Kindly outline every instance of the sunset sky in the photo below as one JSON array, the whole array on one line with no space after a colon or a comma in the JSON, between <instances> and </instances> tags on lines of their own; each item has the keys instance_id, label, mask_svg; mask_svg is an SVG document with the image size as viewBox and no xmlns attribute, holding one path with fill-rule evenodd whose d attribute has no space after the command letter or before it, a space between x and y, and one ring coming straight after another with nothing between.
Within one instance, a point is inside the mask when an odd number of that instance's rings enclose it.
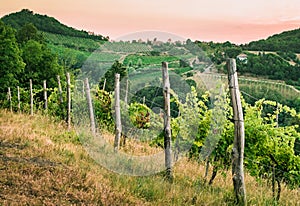
<instances>
[{"instance_id":1,"label":"sunset sky","mask_svg":"<svg viewBox=\"0 0 300 206\"><path fill-rule=\"evenodd\" d=\"M0 0L0 16L19 11L25 8L41 14L52 16L67 25L78 29L82 29L104 35L114 39L128 33L136 32L146 30L154 30L170 32L185 38L190 38L194 40L223 42L227 40L238 44L260 39L265 38L273 34L288 30L295 29L300 27L300 0L250 0L246 1L240 0L162 0L71 0Z\"/></svg>"}]
</instances>

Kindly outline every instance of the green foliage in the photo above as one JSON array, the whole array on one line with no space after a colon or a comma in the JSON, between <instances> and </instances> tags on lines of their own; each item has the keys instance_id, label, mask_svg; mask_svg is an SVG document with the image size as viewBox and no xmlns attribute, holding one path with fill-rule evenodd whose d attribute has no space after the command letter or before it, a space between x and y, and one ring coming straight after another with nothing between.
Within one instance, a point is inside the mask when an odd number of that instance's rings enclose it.
<instances>
[{"instance_id":1,"label":"green foliage","mask_svg":"<svg viewBox=\"0 0 300 206\"><path fill-rule=\"evenodd\" d=\"M193 86L191 93L187 94L185 103L179 103L178 101L179 106L180 116L173 120L174 121L173 126L177 125L178 127L172 128L172 132L173 138L176 138L177 144L176 143L177 150L181 150L182 145L184 148L188 143L190 147L189 156L192 157L199 157L201 150L203 147L206 136L207 137L210 127L210 122L211 112L206 105L208 101L208 94L202 95L203 100L199 100L196 91Z\"/></svg>"},{"instance_id":2,"label":"green foliage","mask_svg":"<svg viewBox=\"0 0 300 206\"><path fill-rule=\"evenodd\" d=\"M197 83L192 79L187 79L186 82L190 87L192 87L196 88L197 87Z\"/></svg>"},{"instance_id":3,"label":"green foliage","mask_svg":"<svg viewBox=\"0 0 300 206\"><path fill-rule=\"evenodd\" d=\"M142 54L138 55L136 54L132 54L134 55L127 55L123 63L125 65L129 65L130 61L136 68L140 68L141 66L146 67L144 66L154 65L158 65L160 66L163 61L170 62L168 63L176 62L179 60L178 57L172 56L168 56L164 55L156 56Z\"/></svg>"},{"instance_id":4,"label":"green foliage","mask_svg":"<svg viewBox=\"0 0 300 206\"><path fill-rule=\"evenodd\" d=\"M103 84L104 86L104 82L106 79L105 90L109 92L115 91L114 90L115 78L115 74L120 74L120 81L125 77L127 76L127 69L123 64L118 61L115 61L113 65L111 67L104 75L100 81L99 85L102 89Z\"/></svg>"},{"instance_id":5,"label":"green foliage","mask_svg":"<svg viewBox=\"0 0 300 206\"><path fill-rule=\"evenodd\" d=\"M300 29L294 29L296 30L287 31L274 35L270 37L265 40L253 41L246 45L244 45L244 49L259 51L278 51L289 52L300 53Z\"/></svg>"},{"instance_id":6,"label":"green foliage","mask_svg":"<svg viewBox=\"0 0 300 206\"><path fill-rule=\"evenodd\" d=\"M44 39L42 35L38 33L38 31L36 27L31 23L27 23L20 29L18 31L16 35L17 40L19 44L21 44L25 43L30 40L34 40L38 42L43 43L44 41Z\"/></svg>"},{"instance_id":7,"label":"green foliage","mask_svg":"<svg viewBox=\"0 0 300 206\"><path fill-rule=\"evenodd\" d=\"M85 38L79 37L68 36L60 34L56 34L45 32L47 33L44 33L46 39L49 44L57 46L61 46L79 51L88 52L92 52L99 48L101 46L102 42L102 41Z\"/></svg>"},{"instance_id":8,"label":"green foliage","mask_svg":"<svg viewBox=\"0 0 300 206\"><path fill-rule=\"evenodd\" d=\"M20 78L24 86L28 85L29 79L32 79L33 85L38 87L42 87L42 81L47 79L47 84L51 87L56 86L56 76L63 73L63 69L59 65L56 57L46 45L33 40L28 40L21 49L23 50L22 57L26 64L24 72Z\"/></svg>"},{"instance_id":9,"label":"green foliage","mask_svg":"<svg viewBox=\"0 0 300 206\"><path fill-rule=\"evenodd\" d=\"M132 123L136 128L143 129L149 128L150 124L150 109L145 105L138 103L131 103L128 110L130 119Z\"/></svg>"},{"instance_id":10,"label":"green foliage","mask_svg":"<svg viewBox=\"0 0 300 206\"><path fill-rule=\"evenodd\" d=\"M47 44L48 48L54 53L57 54L58 61L60 65L65 69L63 70L69 71L71 70L75 71L83 66L84 62L86 61L90 54L89 52L79 51L75 49L65 48L67 47L56 45L56 46L52 44Z\"/></svg>"},{"instance_id":11,"label":"green foliage","mask_svg":"<svg viewBox=\"0 0 300 206\"><path fill-rule=\"evenodd\" d=\"M110 131L113 131L114 123L112 111L112 99L111 94L110 94L106 91L98 89L96 93L96 95L93 100L94 106L95 116L99 125L101 125L101 127L105 127L104 126Z\"/></svg>"},{"instance_id":12,"label":"green foliage","mask_svg":"<svg viewBox=\"0 0 300 206\"><path fill-rule=\"evenodd\" d=\"M283 58L288 61L292 61L297 62L297 55L295 53L291 52L285 52L280 51L276 52L276 53Z\"/></svg>"},{"instance_id":13,"label":"green foliage","mask_svg":"<svg viewBox=\"0 0 300 206\"><path fill-rule=\"evenodd\" d=\"M218 50L217 50L212 54L210 56L211 60L216 64L219 65L223 63L226 59L223 52Z\"/></svg>"},{"instance_id":14,"label":"green foliage","mask_svg":"<svg viewBox=\"0 0 300 206\"><path fill-rule=\"evenodd\" d=\"M273 54L265 54L264 53L257 55L249 54L248 57L247 64L242 63L244 62L237 61L237 65L238 71L242 74L246 73L250 73L257 76L264 76L269 78L278 80L291 81L295 84L298 84L298 81L300 77L300 71L298 66L293 66L288 63L288 62L277 55Z\"/></svg>"},{"instance_id":15,"label":"green foliage","mask_svg":"<svg viewBox=\"0 0 300 206\"><path fill-rule=\"evenodd\" d=\"M232 47L225 49L225 53L228 58L236 58L242 51L243 50L239 47Z\"/></svg>"},{"instance_id":16,"label":"green foliage","mask_svg":"<svg viewBox=\"0 0 300 206\"><path fill-rule=\"evenodd\" d=\"M184 67L182 68L177 68L173 71L177 74L183 74L192 70L194 69L190 67Z\"/></svg>"},{"instance_id":17,"label":"green foliage","mask_svg":"<svg viewBox=\"0 0 300 206\"><path fill-rule=\"evenodd\" d=\"M271 180L273 175L275 175L275 179L280 183L284 183L293 188L300 186L300 175L299 171L300 165L299 156L295 156L294 147L295 141L300 138L299 134L296 130L296 126L288 126L276 127L276 113L280 113L284 111L295 113L294 111L285 106L279 105L279 109L262 117L263 106L270 105L276 106L276 102L275 102L261 100L256 102L255 106L246 106L245 125L245 165L250 174L259 178L265 178Z\"/></svg>"},{"instance_id":18,"label":"green foliage","mask_svg":"<svg viewBox=\"0 0 300 206\"><path fill-rule=\"evenodd\" d=\"M67 102L66 93L63 93L62 96L62 103L60 100L60 94L58 90L58 88L54 88L52 92L51 90L51 93L48 98L48 108L47 112L50 116L58 118L60 120L66 120L67 118Z\"/></svg>"},{"instance_id":19,"label":"green foliage","mask_svg":"<svg viewBox=\"0 0 300 206\"><path fill-rule=\"evenodd\" d=\"M147 53L152 51L151 47L141 43L131 42L133 43L120 41L121 42L107 42L101 46L100 50L103 51L108 51L118 53L118 52L129 53Z\"/></svg>"},{"instance_id":20,"label":"green foliage","mask_svg":"<svg viewBox=\"0 0 300 206\"><path fill-rule=\"evenodd\" d=\"M1 20L0 22L0 62L1 66L0 73L0 99L2 100L5 96L8 87L12 88L17 86L19 82L18 78L20 74L23 74L25 65L21 57L21 52L16 41L14 30L10 27L5 25Z\"/></svg>"},{"instance_id":21,"label":"green foliage","mask_svg":"<svg viewBox=\"0 0 300 206\"><path fill-rule=\"evenodd\" d=\"M87 33L89 32L84 31L80 31L62 24L54 18L53 17L49 17L46 15L35 14L31 11L27 9L23 9L22 11L10 14L3 17L2 19L5 23L10 25L14 28L18 29L22 28L25 24L31 23L40 31L48 32L51 33L58 34L75 37L79 37L97 40L104 40L104 41L108 40L108 37L104 37L101 35L96 35Z\"/></svg>"}]
</instances>

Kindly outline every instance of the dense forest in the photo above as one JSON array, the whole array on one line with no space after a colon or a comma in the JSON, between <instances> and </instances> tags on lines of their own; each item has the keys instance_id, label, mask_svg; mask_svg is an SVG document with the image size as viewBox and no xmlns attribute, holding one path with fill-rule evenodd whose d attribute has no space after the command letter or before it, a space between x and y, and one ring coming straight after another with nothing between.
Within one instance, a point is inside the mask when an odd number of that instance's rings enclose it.
<instances>
[{"instance_id":1,"label":"dense forest","mask_svg":"<svg viewBox=\"0 0 300 206\"><path fill-rule=\"evenodd\" d=\"M27 87L28 85L29 79L32 79L37 87L42 85L43 80L47 79L49 86L54 86L56 75L63 74L65 69L59 65L57 57L48 47L42 35L41 35L33 24L27 24L22 27L16 32L14 29L0 21L0 53L1 71L0 80L1 100L4 97L8 87Z\"/></svg>"},{"instance_id":2,"label":"dense forest","mask_svg":"<svg viewBox=\"0 0 300 206\"><path fill-rule=\"evenodd\" d=\"M243 45L244 50L264 51L276 51L289 52L300 53L300 28L294 30L288 31L278 34L276 34L264 40L260 40L251 42L248 44Z\"/></svg>"}]
</instances>

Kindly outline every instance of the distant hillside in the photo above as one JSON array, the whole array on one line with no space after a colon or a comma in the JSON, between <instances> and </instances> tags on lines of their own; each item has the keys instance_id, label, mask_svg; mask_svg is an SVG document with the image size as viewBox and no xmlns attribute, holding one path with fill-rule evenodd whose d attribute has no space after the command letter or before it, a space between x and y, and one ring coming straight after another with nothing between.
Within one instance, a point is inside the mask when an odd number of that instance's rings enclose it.
<instances>
[{"instance_id":1,"label":"distant hillside","mask_svg":"<svg viewBox=\"0 0 300 206\"><path fill-rule=\"evenodd\" d=\"M64 25L54 18L46 15L36 14L34 12L27 9L23 9L22 11L14 13L4 16L1 20L6 24L11 26L17 30L21 29L25 25L31 23L37 28L39 32L42 32L46 42L49 47L58 57L60 63L69 68L81 68L81 67L89 55L98 48L102 44L108 41L109 37L105 37L101 35L96 35L92 33L85 31L81 30L77 30L71 27ZM67 66L65 62L69 62Z\"/></svg>"},{"instance_id":2,"label":"distant hillside","mask_svg":"<svg viewBox=\"0 0 300 206\"><path fill-rule=\"evenodd\" d=\"M69 27L59 22L59 21L52 17L50 17L46 15L35 14L34 12L27 9L23 9L22 11L10 14L3 17L2 20L5 23L11 25L14 29L19 29L23 26L28 23L30 23L34 24L37 29L41 31L50 33L63 35L68 36L86 38L96 40L104 40L104 41L108 40L108 37L105 37L101 35L98 35L90 34L86 31L81 30L77 30L71 27Z\"/></svg>"},{"instance_id":3,"label":"distant hillside","mask_svg":"<svg viewBox=\"0 0 300 206\"><path fill-rule=\"evenodd\" d=\"M279 34L276 34L264 40L260 40L251 42L248 44L244 46L244 49L250 50L261 51L276 51L289 52L300 53L300 28L295 30L287 31L283 32Z\"/></svg>"}]
</instances>

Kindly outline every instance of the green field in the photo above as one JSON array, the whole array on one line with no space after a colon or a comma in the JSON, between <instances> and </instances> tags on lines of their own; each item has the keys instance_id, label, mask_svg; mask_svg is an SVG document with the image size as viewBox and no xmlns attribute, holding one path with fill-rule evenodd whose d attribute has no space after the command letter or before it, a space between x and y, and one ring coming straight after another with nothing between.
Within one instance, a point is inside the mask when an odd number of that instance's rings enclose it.
<instances>
[{"instance_id":1,"label":"green field","mask_svg":"<svg viewBox=\"0 0 300 206\"><path fill-rule=\"evenodd\" d=\"M48 42L48 43L59 46L63 46L69 48L82 51L91 52L99 48L100 47L102 42L100 41L96 41L91 39L78 37L74 37L56 34L51 33L47 33L45 32L44 34Z\"/></svg>"},{"instance_id":2,"label":"green field","mask_svg":"<svg viewBox=\"0 0 300 206\"><path fill-rule=\"evenodd\" d=\"M179 61L179 59L177 57L173 56L150 56L133 54L132 55L128 55L125 59L123 63L125 65L130 65L128 64L137 65L139 64L143 66L154 65L161 65L161 63L165 61L166 62L172 63L174 62L178 63ZM179 64L178 65L179 67Z\"/></svg>"}]
</instances>

